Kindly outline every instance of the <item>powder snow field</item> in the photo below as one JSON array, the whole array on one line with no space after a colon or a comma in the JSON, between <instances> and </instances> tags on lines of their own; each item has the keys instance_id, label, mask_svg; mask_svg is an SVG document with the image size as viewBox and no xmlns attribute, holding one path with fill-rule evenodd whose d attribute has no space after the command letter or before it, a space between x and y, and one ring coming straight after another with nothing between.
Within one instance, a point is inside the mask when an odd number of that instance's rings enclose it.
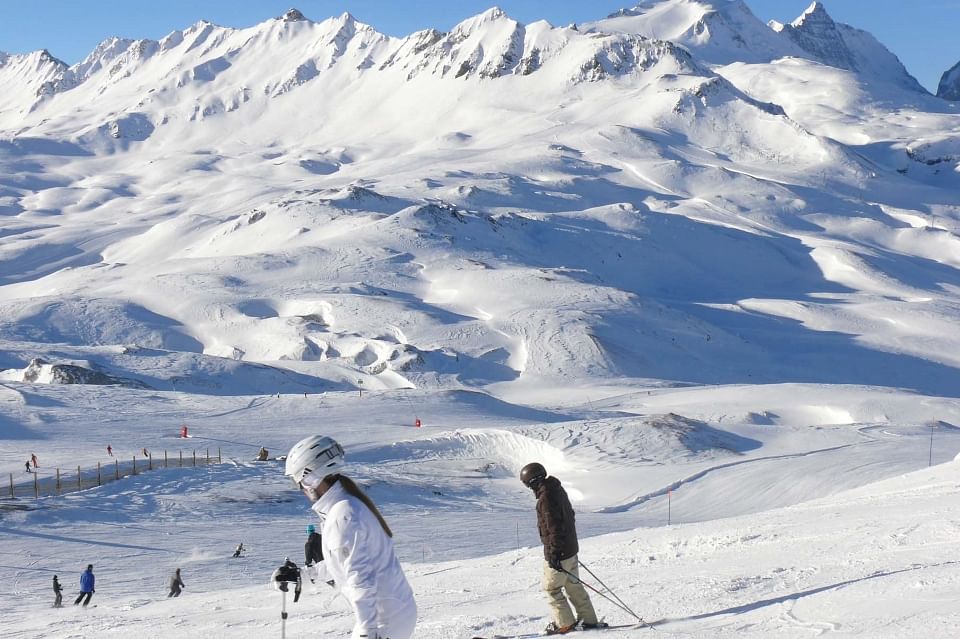
<instances>
[{"instance_id":1,"label":"powder snow field","mask_svg":"<svg viewBox=\"0 0 960 639\"><path fill-rule=\"evenodd\" d=\"M834 22L819 2L791 24L763 25L742 1L646 0L630 10L578 27L519 23L495 8L442 33L429 30L393 39L346 14L315 23L295 11L243 30L201 22L158 41L110 39L69 69L46 52L0 58L0 494L11 474L27 490L24 461L36 453L42 475L109 462L107 444L124 460L142 450L224 455L222 465L157 470L60 497L0 499L0 637L267 637L280 633L280 595L266 582L285 556L300 560L310 509L274 461L252 461L261 445L276 457L307 434L330 434L346 446L350 473L365 486L390 522L420 606L419 639L454 639L541 630L550 619L538 585L541 565L532 496L516 479L522 465L539 460L563 481L577 509L583 562L658 629L610 631L602 637L954 637L960 617L960 107L924 92L893 55L867 33ZM349 636L351 613L328 587L312 588L291 610L288 637ZM94 609L52 609L51 575L59 574L68 603L88 562L99 577ZM627 614L594 595L598 612L613 624L630 621ZM182 567L185 595L166 600L167 579ZM250 550L241 560L229 557L240 540Z\"/></svg>"}]
</instances>

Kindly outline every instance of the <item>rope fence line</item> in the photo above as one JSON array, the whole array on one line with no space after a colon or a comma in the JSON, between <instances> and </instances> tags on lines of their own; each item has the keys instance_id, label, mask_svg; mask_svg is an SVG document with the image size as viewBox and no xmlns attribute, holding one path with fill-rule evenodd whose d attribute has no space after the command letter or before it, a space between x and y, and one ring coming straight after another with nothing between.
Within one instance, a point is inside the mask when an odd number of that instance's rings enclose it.
<instances>
[{"instance_id":1,"label":"rope fence line","mask_svg":"<svg viewBox=\"0 0 960 639\"><path fill-rule=\"evenodd\" d=\"M217 448L215 455L211 456L210 449L208 448L200 454L194 449L185 456L183 450L179 450L175 456L171 456L168 451L164 449L162 460L149 454L145 457L132 456L129 461L122 461L118 458L114 459L112 464L97 462L97 466L84 469L78 465L75 471L72 467L66 472L62 472L58 466L49 475L41 476L42 469L35 469L29 482L15 482L14 473L9 473L8 487L0 494L1 498L14 499L26 497L36 499L94 488L119 479L161 469L206 466L213 464L222 464L221 448Z\"/></svg>"}]
</instances>

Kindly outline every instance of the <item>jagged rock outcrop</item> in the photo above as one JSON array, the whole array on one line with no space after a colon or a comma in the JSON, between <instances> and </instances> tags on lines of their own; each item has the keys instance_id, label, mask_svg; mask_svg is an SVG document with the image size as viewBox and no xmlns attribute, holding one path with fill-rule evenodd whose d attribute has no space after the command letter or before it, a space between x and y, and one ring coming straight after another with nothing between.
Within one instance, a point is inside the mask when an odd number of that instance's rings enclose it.
<instances>
[{"instance_id":1,"label":"jagged rock outcrop","mask_svg":"<svg viewBox=\"0 0 960 639\"><path fill-rule=\"evenodd\" d=\"M849 49L837 25L820 2L814 2L795 20L789 24L772 23L773 30L778 30L815 59L828 65L853 71L859 70L853 54Z\"/></svg>"},{"instance_id":2,"label":"jagged rock outcrop","mask_svg":"<svg viewBox=\"0 0 960 639\"><path fill-rule=\"evenodd\" d=\"M960 63L959 63L944 73L940 81L938 89L937 96L947 100L956 101L960 101Z\"/></svg>"},{"instance_id":3,"label":"jagged rock outcrop","mask_svg":"<svg viewBox=\"0 0 960 639\"><path fill-rule=\"evenodd\" d=\"M75 364L52 364L41 358L34 358L23 371L22 382L29 383L71 384L98 385L118 385L133 388L146 389L150 387L142 382L132 379L116 377Z\"/></svg>"}]
</instances>

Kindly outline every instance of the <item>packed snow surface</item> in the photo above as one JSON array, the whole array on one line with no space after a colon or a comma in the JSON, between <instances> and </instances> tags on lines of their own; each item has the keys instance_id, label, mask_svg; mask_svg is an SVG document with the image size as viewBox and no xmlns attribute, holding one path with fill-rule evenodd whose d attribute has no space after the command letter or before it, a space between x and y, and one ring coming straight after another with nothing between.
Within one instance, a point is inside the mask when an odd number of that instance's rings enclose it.
<instances>
[{"instance_id":1,"label":"packed snow surface","mask_svg":"<svg viewBox=\"0 0 960 639\"><path fill-rule=\"evenodd\" d=\"M0 570L3 637L199 636L250 639L279 634L281 597L267 582L286 555L299 562L310 511L275 459L306 434L328 434L345 445L349 473L364 486L388 518L420 608L417 638L440 639L538 632L551 620L539 584L542 560L531 493L515 478L524 463L540 461L563 482L576 508L584 565L658 630L611 630L603 637L953 637L960 614L960 107L926 93L872 35L833 21L820 2L796 19L766 26L738 1L648 0L585 25L521 24L494 7L444 33L428 30L394 39L346 14L316 22L295 11L243 30L201 22L156 41L110 38L69 68L46 51L0 58L0 473ZM349 636L352 614L335 592L321 584L289 607L288 636ZM159 459L223 458L217 465L177 463L91 488L92 476L143 458L143 448ZM51 610L51 575L58 574L69 605L88 562L97 574L96 608ZM80 466L87 488L32 499L33 480L74 482ZM629 613L595 593L593 602L607 622L628 623ZM185 595L167 601L166 582L179 566ZM23 470L32 453L40 463L36 476ZM252 461L262 445L272 460ZM241 540L247 556L229 557Z\"/></svg>"}]
</instances>

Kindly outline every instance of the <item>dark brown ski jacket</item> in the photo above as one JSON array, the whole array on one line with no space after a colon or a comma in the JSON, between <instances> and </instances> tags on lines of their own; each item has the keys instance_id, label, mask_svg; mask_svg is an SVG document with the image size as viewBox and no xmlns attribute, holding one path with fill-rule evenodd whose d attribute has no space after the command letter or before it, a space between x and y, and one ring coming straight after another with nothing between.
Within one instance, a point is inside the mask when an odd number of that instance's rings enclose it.
<instances>
[{"instance_id":1,"label":"dark brown ski jacket","mask_svg":"<svg viewBox=\"0 0 960 639\"><path fill-rule=\"evenodd\" d=\"M550 475L536 489L538 527L541 540L543 544L544 556L547 560L558 555L561 560L567 559L577 554L579 549L575 523L575 515L568 497L559 480Z\"/></svg>"}]
</instances>

